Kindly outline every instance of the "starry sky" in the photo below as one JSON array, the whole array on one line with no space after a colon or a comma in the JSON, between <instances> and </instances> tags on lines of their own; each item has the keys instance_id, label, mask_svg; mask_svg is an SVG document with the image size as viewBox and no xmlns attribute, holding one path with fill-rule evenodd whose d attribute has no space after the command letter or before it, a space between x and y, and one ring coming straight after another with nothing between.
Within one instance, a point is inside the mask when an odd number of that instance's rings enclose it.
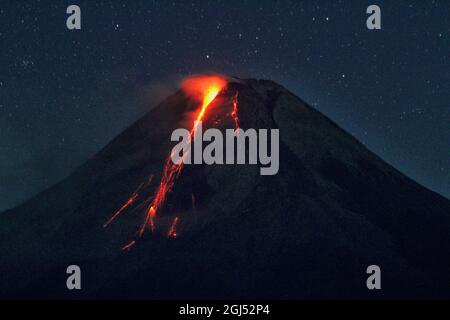
<instances>
[{"instance_id":1,"label":"starry sky","mask_svg":"<svg viewBox=\"0 0 450 320\"><path fill-rule=\"evenodd\" d=\"M389 163L428 188L450 198L450 0L400 1L396 0L250 1L118 1L44 1L3 1L0 5L0 210L13 207L64 178L146 112L173 89L180 77L190 74L212 71L245 78L265 78L279 82L335 121ZM66 28L66 9L71 3L81 6L82 30L70 31ZM382 15L382 30L371 31L366 28L366 8L372 4L380 5Z\"/></svg>"}]
</instances>

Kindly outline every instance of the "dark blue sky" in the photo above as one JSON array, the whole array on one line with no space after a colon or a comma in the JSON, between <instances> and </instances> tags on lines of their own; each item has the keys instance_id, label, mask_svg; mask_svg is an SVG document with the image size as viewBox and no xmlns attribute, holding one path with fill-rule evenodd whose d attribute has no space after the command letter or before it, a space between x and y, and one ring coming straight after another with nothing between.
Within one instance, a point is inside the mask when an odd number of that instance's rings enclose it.
<instances>
[{"instance_id":1,"label":"dark blue sky","mask_svg":"<svg viewBox=\"0 0 450 320\"><path fill-rule=\"evenodd\" d=\"M334 120L388 162L428 188L450 197L450 1L367 1L363 0L305 1L182 1L9 1L0 5L0 210L14 206L63 178L156 104L182 75L212 71L243 77L266 78L279 82ZM82 31L69 31L66 27L66 7L71 4L80 5L82 12ZM380 5L382 12L382 31L369 31L366 27L366 7L371 4Z\"/></svg>"}]
</instances>

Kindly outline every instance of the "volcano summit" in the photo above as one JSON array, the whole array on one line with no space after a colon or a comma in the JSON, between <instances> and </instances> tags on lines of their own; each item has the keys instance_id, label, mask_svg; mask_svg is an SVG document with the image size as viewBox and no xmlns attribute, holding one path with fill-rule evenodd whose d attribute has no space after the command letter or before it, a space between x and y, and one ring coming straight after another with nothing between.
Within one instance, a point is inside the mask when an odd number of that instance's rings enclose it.
<instances>
[{"instance_id":1,"label":"volcano summit","mask_svg":"<svg viewBox=\"0 0 450 320\"><path fill-rule=\"evenodd\" d=\"M20 206L0 214L0 296L11 297L158 298L399 298L418 297L423 298L450 297L450 255L450 201L419 185L390 166L330 120L283 87L269 80L231 80L219 86L207 99L207 110L198 107L206 102L181 90L169 97L126 130L66 179ZM192 130L192 123L201 116L204 128L215 128L221 131L236 127L237 119L241 129L279 129L279 173L271 176L259 175L259 167L250 165L197 165L165 169L173 144L170 140L171 133L181 126ZM83 276L83 289L75 293L66 289L66 267L72 264L80 265ZM382 290L369 291L366 287L366 268L374 263L382 269ZM149 230L137 236L137 225ZM113 213L123 208L114 220L110 220Z\"/></svg>"}]
</instances>

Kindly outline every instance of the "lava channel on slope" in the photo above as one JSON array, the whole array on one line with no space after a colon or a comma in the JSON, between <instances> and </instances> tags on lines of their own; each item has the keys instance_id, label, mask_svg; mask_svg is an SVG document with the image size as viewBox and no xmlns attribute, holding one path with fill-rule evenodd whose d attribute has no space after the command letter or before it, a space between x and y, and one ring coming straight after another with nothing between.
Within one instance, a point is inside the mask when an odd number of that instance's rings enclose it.
<instances>
[{"instance_id":1,"label":"lava channel on slope","mask_svg":"<svg viewBox=\"0 0 450 320\"><path fill-rule=\"evenodd\" d=\"M118 217L127 210L136 205L135 209L145 209L145 217L137 232L136 240L134 239L122 247L122 250L126 251L130 250L143 235L148 228L153 233L156 228L155 220L166 202L167 196L173 189L176 181L182 172L185 162L173 163L170 152L165 161L162 174L161 179L153 195L150 199L145 199L137 206L137 202L141 197L140 193L145 185L149 185L153 177L153 174L147 182L143 182L129 198L111 217L103 226L106 228ZM217 75L190 76L181 82L181 88L188 97L201 102L198 107L190 132L191 138L193 138L199 125L210 113L208 113L211 104L217 96L226 86L228 82L225 78ZM226 115L231 116L235 124L235 129L239 129L238 108L238 95L236 91L233 97L232 106L232 110ZM172 222L167 233L167 238L176 238L178 234L177 229L181 219L178 214ZM183 155L183 158L188 156L191 151L191 143L186 151ZM194 200L194 195L192 195L193 210L195 211Z\"/></svg>"}]
</instances>

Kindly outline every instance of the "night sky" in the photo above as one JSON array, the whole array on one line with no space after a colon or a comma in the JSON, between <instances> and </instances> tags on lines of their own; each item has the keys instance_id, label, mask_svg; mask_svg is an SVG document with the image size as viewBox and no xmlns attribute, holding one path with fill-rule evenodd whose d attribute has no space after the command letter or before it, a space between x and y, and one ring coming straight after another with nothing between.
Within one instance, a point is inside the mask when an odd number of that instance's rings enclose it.
<instances>
[{"instance_id":1,"label":"night sky","mask_svg":"<svg viewBox=\"0 0 450 320\"><path fill-rule=\"evenodd\" d=\"M64 178L167 95L181 77L188 74L212 71L245 78L264 78L279 82L335 121L389 163L428 188L450 198L450 1L349 0L319 1L178 1L3 1L0 5L0 210L12 207ZM82 30L70 32L66 27L66 7L71 4L80 5L82 13ZM382 14L382 30L369 31L366 27L366 8L372 4L380 5Z\"/></svg>"}]
</instances>

